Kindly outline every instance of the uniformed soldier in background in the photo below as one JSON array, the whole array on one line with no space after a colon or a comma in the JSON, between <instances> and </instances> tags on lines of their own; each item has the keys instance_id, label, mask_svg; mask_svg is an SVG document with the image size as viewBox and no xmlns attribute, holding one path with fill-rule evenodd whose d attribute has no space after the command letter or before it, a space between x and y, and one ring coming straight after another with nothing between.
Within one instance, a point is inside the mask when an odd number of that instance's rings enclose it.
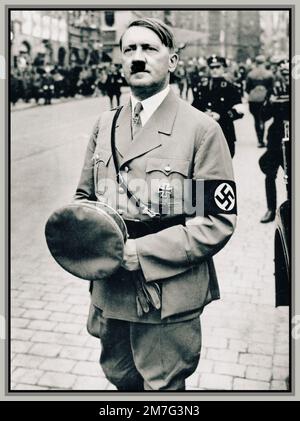
<instances>
[{"instance_id":1,"label":"uniformed soldier in background","mask_svg":"<svg viewBox=\"0 0 300 421\"><path fill-rule=\"evenodd\" d=\"M236 136L233 121L243 116L243 114L238 112L234 107L236 105L242 103L241 95L237 87L225 78L225 69L227 66L225 58L214 55L208 58L207 63L210 70L210 77L207 79L202 81L194 91L194 100L192 105L198 109L206 113L219 123L224 133L230 152L232 158L235 153L235 148Z\"/></svg>"},{"instance_id":2,"label":"uniformed soldier in background","mask_svg":"<svg viewBox=\"0 0 300 421\"><path fill-rule=\"evenodd\" d=\"M185 389L185 379L193 373L198 364L201 347L200 315L205 305L219 297L219 289L212 256L222 249L232 235L235 225L236 211L226 212L227 206L234 208L234 191L224 184L224 180L234 184L231 158L222 130L214 120L178 97L169 87L170 73L175 71L178 59L172 32L162 21L146 18L133 21L123 35L120 44L124 74L131 91L130 101L123 107L103 113L96 124L87 149L84 166L75 199L101 201L118 211L127 225L130 237L126 242L122 268L109 278L93 281L91 291L91 308L88 325L89 332L96 332L101 341L101 352L100 363L108 379L121 391L135 391L152 390L161 391ZM192 179L206 180L209 185L219 184L222 191L219 196L222 209L216 214L210 207L204 215L188 217L182 208L183 200L182 183ZM139 205L128 197L128 189L119 186L116 177L116 155L112 153L111 143L112 121L118 116L115 132L116 153L119 163L117 172L139 198ZM162 202L170 205L170 212L158 213ZM147 296L151 288L160 296L155 301ZM151 233L142 233L146 224ZM195 197L203 203L203 197Z\"/></svg>"},{"instance_id":3,"label":"uniformed soldier in background","mask_svg":"<svg viewBox=\"0 0 300 421\"><path fill-rule=\"evenodd\" d=\"M198 99L199 95L200 91L201 93L202 86L207 86L208 76L208 70L206 65L204 66L202 65L193 73L191 78L192 88L193 98L193 102Z\"/></svg>"},{"instance_id":4,"label":"uniformed soldier in background","mask_svg":"<svg viewBox=\"0 0 300 421\"><path fill-rule=\"evenodd\" d=\"M265 146L264 143L264 134L265 126L264 122L262 118L261 111L263 104L265 100L270 94L272 90L274 78L273 77L273 73L269 70L266 69L266 58L262 55L258 55L255 60L255 66L248 74L246 80L246 91L248 94L249 112L253 115L256 133L258 142L257 146L260 148Z\"/></svg>"},{"instance_id":5,"label":"uniformed soldier in background","mask_svg":"<svg viewBox=\"0 0 300 421\"><path fill-rule=\"evenodd\" d=\"M121 89L122 84L123 86L123 81L121 75L121 74L117 67L113 62L110 66L107 76L107 78L105 86L106 93L110 100L110 104L112 108L113 106L113 102L114 96L116 99L116 105L118 106L120 105Z\"/></svg>"},{"instance_id":6,"label":"uniformed soldier in background","mask_svg":"<svg viewBox=\"0 0 300 421\"><path fill-rule=\"evenodd\" d=\"M186 88L185 97L187 101L189 98L189 91L192 90L193 86L193 78L194 80L196 73L197 75L197 66L193 60L189 60L186 67Z\"/></svg>"},{"instance_id":7,"label":"uniformed soldier in background","mask_svg":"<svg viewBox=\"0 0 300 421\"><path fill-rule=\"evenodd\" d=\"M244 66L241 62L238 66L238 70L237 68L234 72L234 82L235 86L237 86L239 92L242 98L244 96L245 82L247 73L245 65Z\"/></svg>"},{"instance_id":8,"label":"uniformed soldier in background","mask_svg":"<svg viewBox=\"0 0 300 421\"><path fill-rule=\"evenodd\" d=\"M176 83L178 87L180 97L184 96L183 95L184 84L185 82L186 76L186 72L184 64L184 63L182 60L178 62L178 65L176 71L174 72L175 80Z\"/></svg>"},{"instance_id":9,"label":"uniformed soldier in background","mask_svg":"<svg viewBox=\"0 0 300 421\"><path fill-rule=\"evenodd\" d=\"M289 62L283 59L279 64L279 74L275 80L273 89L270 96L269 95L262 107L262 117L265 122L273 117L273 121L268 130L267 139L267 150L261 157L259 161L260 168L265 175L265 183L267 206L267 210L260 222L265 223L272 222L275 218L277 205L276 196L276 179L279 166L283 166L283 162L282 139L285 135L284 128L284 121L289 121L289 92L290 88L289 79Z\"/></svg>"}]
</instances>

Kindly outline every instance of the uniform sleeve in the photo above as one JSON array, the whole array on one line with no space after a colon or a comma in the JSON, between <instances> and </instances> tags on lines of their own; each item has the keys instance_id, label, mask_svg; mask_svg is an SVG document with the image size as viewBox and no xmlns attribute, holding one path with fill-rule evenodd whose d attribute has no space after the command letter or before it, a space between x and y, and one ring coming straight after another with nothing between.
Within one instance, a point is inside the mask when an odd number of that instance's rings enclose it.
<instances>
[{"instance_id":1,"label":"uniform sleeve","mask_svg":"<svg viewBox=\"0 0 300 421\"><path fill-rule=\"evenodd\" d=\"M233 85L232 86L232 102L232 106L242 103L242 97L237 87Z\"/></svg>"},{"instance_id":2,"label":"uniform sleeve","mask_svg":"<svg viewBox=\"0 0 300 421\"><path fill-rule=\"evenodd\" d=\"M234 231L236 220L236 215L230 214L220 214L216 216L196 216L188 221L185 226L179 225L168 228L157 233L148 235L135 240L140 264L146 281L162 280L180 274L215 254L225 246ZM233 180L232 162L227 144L220 126L213 122L205 134L199 138L194 161L194 178L207 180L222 179Z\"/></svg>"},{"instance_id":3,"label":"uniform sleeve","mask_svg":"<svg viewBox=\"0 0 300 421\"><path fill-rule=\"evenodd\" d=\"M271 74L269 78L268 79L267 88L269 96L272 92L274 84L274 78L272 74Z\"/></svg>"},{"instance_id":4,"label":"uniform sleeve","mask_svg":"<svg viewBox=\"0 0 300 421\"><path fill-rule=\"evenodd\" d=\"M273 117L273 107L268 97L264 102L262 107L261 110L261 117L264 122L265 122Z\"/></svg>"},{"instance_id":5,"label":"uniform sleeve","mask_svg":"<svg viewBox=\"0 0 300 421\"><path fill-rule=\"evenodd\" d=\"M80 178L75 194L73 198L74 201L89 200L96 200L94 186L94 167L93 158L95 147L96 147L97 137L99 130L100 119L98 119L94 127L87 146L84 162Z\"/></svg>"}]
</instances>

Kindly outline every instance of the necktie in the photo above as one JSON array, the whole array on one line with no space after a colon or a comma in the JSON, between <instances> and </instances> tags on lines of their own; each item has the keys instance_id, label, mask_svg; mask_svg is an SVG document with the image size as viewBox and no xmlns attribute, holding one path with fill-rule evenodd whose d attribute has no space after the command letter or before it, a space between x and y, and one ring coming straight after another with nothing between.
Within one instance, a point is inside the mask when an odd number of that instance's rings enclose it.
<instances>
[{"instance_id":1,"label":"necktie","mask_svg":"<svg viewBox=\"0 0 300 421\"><path fill-rule=\"evenodd\" d=\"M134 115L132 119L132 136L134 137L139 130L141 129L142 125L140 114L140 113L143 109L141 102L138 102L135 107L134 110Z\"/></svg>"}]
</instances>

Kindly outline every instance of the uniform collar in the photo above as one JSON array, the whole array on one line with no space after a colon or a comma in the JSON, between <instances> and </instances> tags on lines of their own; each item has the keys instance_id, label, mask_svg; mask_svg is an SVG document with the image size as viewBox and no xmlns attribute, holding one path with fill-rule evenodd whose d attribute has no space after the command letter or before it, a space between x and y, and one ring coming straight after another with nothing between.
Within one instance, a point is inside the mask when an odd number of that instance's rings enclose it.
<instances>
[{"instance_id":1,"label":"uniform collar","mask_svg":"<svg viewBox=\"0 0 300 421\"><path fill-rule=\"evenodd\" d=\"M170 89L169 93L156 110L151 118L142 130L138 132L134 141L131 140L131 102L129 101L122 110L116 125L116 146L122 158L119 165L123 165L124 163L160 146L164 140L164 135L169 136L172 132L180 100L176 94Z\"/></svg>"},{"instance_id":2,"label":"uniform collar","mask_svg":"<svg viewBox=\"0 0 300 421\"><path fill-rule=\"evenodd\" d=\"M133 115L133 111L137 102L141 102L143 109L140 114L141 119L142 123L142 126L144 126L169 93L170 89L169 85L161 91L154 95L142 101L138 100L132 93L131 96L131 103L132 117Z\"/></svg>"}]
</instances>

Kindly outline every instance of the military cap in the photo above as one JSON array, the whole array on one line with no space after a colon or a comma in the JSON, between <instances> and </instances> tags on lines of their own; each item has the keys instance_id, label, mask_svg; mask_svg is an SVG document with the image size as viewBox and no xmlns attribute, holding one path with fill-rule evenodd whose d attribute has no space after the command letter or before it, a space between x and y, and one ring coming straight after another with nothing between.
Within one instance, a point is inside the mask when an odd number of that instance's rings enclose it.
<instances>
[{"instance_id":1,"label":"military cap","mask_svg":"<svg viewBox=\"0 0 300 421\"><path fill-rule=\"evenodd\" d=\"M87 280L97 280L110 277L120 266L123 260L124 246L128 236L127 230L125 222L119 214L113 208L102 202L83 201L81 202L75 202L58 209L51 214L47 221L45 229L45 234L48 247L53 257L59 265L72 274L80 278Z\"/></svg>"},{"instance_id":2,"label":"military cap","mask_svg":"<svg viewBox=\"0 0 300 421\"><path fill-rule=\"evenodd\" d=\"M210 67L212 67L220 65L224 67L227 67L226 59L223 57L215 55L211 55L207 60L207 65Z\"/></svg>"}]
</instances>

